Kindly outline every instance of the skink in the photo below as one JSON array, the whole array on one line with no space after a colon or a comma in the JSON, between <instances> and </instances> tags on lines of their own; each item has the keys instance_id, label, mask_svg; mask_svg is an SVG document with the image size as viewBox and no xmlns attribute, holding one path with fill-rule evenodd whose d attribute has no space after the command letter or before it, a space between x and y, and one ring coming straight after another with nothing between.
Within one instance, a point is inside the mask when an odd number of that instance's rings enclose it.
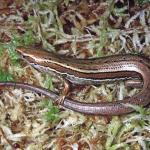
<instances>
[{"instance_id":1,"label":"skink","mask_svg":"<svg viewBox=\"0 0 150 150\"><path fill-rule=\"evenodd\" d=\"M87 114L102 115L119 115L128 113L134 110L126 104L139 105L144 106L150 103L150 66L149 61L147 58L136 55L119 55L97 59L78 59L68 58L60 56L40 50L34 48L30 48L18 47L17 50L20 54L22 58L35 68L46 73L50 73L53 72L65 78L71 82L77 84L99 84L103 82L109 82L119 80L123 80L135 78L141 78L143 81L143 88L139 93L134 96L129 98L125 98L124 100L111 102L90 103L86 103L75 101L66 97L61 105L72 110L83 113ZM42 88L38 87L34 87L28 84L16 83L7 82L5 83L0 83L0 86L13 86L30 89L48 96L54 100L59 96L52 92Z\"/></svg>"}]
</instances>

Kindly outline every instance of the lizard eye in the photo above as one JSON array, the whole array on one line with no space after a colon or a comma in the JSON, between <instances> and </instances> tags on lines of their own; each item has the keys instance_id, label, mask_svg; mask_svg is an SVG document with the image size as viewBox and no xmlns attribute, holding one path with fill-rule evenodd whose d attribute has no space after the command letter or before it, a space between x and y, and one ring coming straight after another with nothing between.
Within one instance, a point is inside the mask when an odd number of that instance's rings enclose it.
<instances>
[{"instance_id":1,"label":"lizard eye","mask_svg":"<svg viewBox=\"0 0 150 150\"><path fill-rule=\"evenodd\" d=\"M27 58L23 55L21 55L19 56L23 59Z\"/></svg>"}]
</instances>

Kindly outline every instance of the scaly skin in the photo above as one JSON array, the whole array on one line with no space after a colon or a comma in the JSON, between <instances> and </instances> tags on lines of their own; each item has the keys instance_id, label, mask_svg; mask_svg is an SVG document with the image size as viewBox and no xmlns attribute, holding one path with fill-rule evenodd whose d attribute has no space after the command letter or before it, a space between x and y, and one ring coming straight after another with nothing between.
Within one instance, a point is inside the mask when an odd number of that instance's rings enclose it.
<instances>
[{"instance_id":1,"label":"scaly skin","mask_svg":"<svg viewBox=\"0 0 150 150\"><path fill-rule=\"evenodd\" d=\"M141 78L143 81L143 89L139 93L134 96L120 101L108 102L102 102L94 104L95 103L86 103L75 101L71 99L65 98L61 105L69 109L79 112L87 114L100 115L120 115L128 113L134 110L126 104L128 104L144 106L150 103L150 69L149 62L150 62L147 58L134 55L119 55L108 57L101 58L97 59L87 59L89 60L67 58L48 53L43 51L30 48L31 49L20 47L16 49L20 54L24 60L37 69L41 70L47 73L53 72L58 74L65 78L71 82L77 84L99 84L102 82L109 82L119 80L124 80L128 79ZM60 97L56 94L43 88L21 83L5 82L0 82L0 86L13 86L28 89L36 92L41 93L49 97L54 100Z\"/></svg>"}]
</instances>

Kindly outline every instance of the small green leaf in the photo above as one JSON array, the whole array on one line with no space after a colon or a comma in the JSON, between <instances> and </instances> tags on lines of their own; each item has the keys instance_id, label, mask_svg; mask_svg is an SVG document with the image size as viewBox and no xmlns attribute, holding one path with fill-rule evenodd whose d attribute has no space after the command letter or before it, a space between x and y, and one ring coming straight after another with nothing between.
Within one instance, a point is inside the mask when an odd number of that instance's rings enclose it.
<instances>
[{"instance_id":1,"label":"small green leaf","mask_svg":"<svg viewBox=\"0 0 150 150\"><path fill-rule=\"evenodd\" d=\"M17 52L15 50L17 44L15 43L17 42L12 41L11 42L5 45L4 47L8 50L9 56L13 63L16 64L19 58L19 56Z\"/></svg>"},{"instance_id":2,"label":"small green leaf","mask_svg":"<svg viewBox=\"0 0 150 150\"><path fill-rule=\"evenodd\" d=\"M52 79L49 75L47 76L46 74L46 79L44 85L45 88L51 90L53 90L53 84Z\"/></svg>"},{"instance_id":3,"label":"small green leaf","mask_svg":"<svg viewBox=\"0 0 150 150\"><path fill-rule=\"evenodd\" d=\"M13 76L7 72L4 72L0 67L0 81L14 81Z\"/></svg>"},{"instance_id":4,"label":"small green leaf","mask_svg":"<svg viewBox=\"0 0 150 150\"><path fill-rule=\"evenodd\" d=\"M108 149L112 146L114 141L116 137L119 132L122 125L122 124L118 117L113 117L112 121L111 122L108 126L108 130L107 134L108 136L105 147L107 148L105 149Z\"/></svg>"},{"instance_id":5,"label":"small green leaf","mask_svg":"<svg viewBox=\"0 0 150 150\"><path fill-rule=\"evenodd\" d=\"M28 31L23 35L22 40L22 44L26 46L28 46L34 43L35 43L35 38L32 31L30 30Z\"/></svg>"},{"instance_id":6,"label":"small green leaf","mask_svg":"<svg viewBox=\"0 0 150 150\"><path fill-rule=\"evenodd\" d=\"M44 101L42 105L43 109L46 108L47 108L47 110L43 115L44 119L47 121L53 121L51 122L59 120L59 111L58 107L54 106L52 102L48 100L47 100L45 101Z\"/></svg>"}]
</instances>

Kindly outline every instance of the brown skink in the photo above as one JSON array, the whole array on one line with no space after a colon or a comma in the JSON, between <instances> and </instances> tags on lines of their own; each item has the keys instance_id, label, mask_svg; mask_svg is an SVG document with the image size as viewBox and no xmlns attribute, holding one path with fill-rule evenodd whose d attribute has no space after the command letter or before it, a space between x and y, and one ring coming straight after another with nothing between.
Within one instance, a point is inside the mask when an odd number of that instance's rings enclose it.
<instances>
[{"instance_id":1,"label":"brown skink","mask_svg":"<svg viewBox=\"0 0 150 150\"><path fill-rule=\"evenodd\" d=\"M35 68L46 73L50 73L53 72L63 77L73 83L78 84L85 84L83 85L92 84L99 84L103 82L110 82L118 80L123 80L139 78L143 81L143 86L141 91L137 94L130 98L126 98L123 100L110 102L90 103L86 103L80 102L67 98L66 97L61 105L69 109L79 112L87 114L102 115L119 115L128 113L134 110L126 104L128 104L144 106L150 103L150 66L149 62L150 62L147 58L141 56L128 54L124 55L118 55L107 57L100 58L96 59L76 59L59 56L48 52L32 48L28 48L18 47L17 50L20 54L23 59ZM39 87L35 87L27 84L20 83L4 82L0 82L0 86L14 86L29 89L39 93L41 93L49 97L54 100L60 96L52 92L45 89Z\"/></svg>"}]
</instances>

